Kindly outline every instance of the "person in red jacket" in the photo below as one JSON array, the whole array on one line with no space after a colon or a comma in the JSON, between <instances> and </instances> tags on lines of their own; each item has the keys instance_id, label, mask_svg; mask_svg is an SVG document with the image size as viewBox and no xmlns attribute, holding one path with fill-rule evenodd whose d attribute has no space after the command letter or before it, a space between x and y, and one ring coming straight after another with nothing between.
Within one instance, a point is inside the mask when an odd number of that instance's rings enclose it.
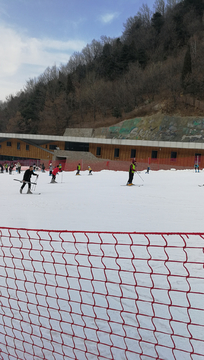
<instances>
[{"instance_id":1,"label":"person in red jacket","mask_svg":"<svg viewBox=\"0 0 204 360\"><path fill-rule=\"evenodd\" d=\"M55 178L56 180L56 175L59 171L59 165L57 165L52 172L52 176L51 183L56 183Z\"/></svg>"}]
</instances>

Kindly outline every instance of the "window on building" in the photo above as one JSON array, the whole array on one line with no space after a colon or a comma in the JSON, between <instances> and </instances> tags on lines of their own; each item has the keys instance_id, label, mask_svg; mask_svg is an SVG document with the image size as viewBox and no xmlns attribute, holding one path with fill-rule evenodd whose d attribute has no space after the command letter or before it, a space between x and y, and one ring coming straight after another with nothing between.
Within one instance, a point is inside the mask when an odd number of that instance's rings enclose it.
<instances>
[{"instance_id":1,"label":"window on building","mask_svg":"<svg viewBox=\"0 0 204 360\"><path fill-rule=\"evenodd\" d=\"M200 153L196 153L195 156L195 163L199 164L201 160L201 154Z\"/></svg>"},{"instance_id":2,"label":"window on building","mask_svg":"<svg viewBox=\"0 0 204 360\"><path fill-rule=\"evenodd\" d=\"M9 141L7 141L7 146L11 147L11 142Z\"/></svg>"},{"instance_id":3,"label":"window on building","mask_svg":"<svg viewBox=\"0 0 204 360\"><path fill-rule=\"evenodd\" d=\"M171 152L171 159L176 159L177 157L177 152Z\"/></svg>"},{"instance_id":4,"label":"window on building","mask_svg":"<svg viewBox=\"0 0 204 360\"><path fill-rule=\"evenodd\" d=\"M152 150L152 154L151 158L153 159L157 159L157 151Z\"/></svg>"},{"instance_id":5,"label":"window on building","mask_svg":"<svg viewBox=\"0 0 204 360\"><path fill-rule=\"evenodd\" d=\"M75 142L65 142L65 150L72 151L78 151L89 152L89 143Z\"/></svg>"},{"instance_id":6,"label":"window on building","mask_svg":"<svg viewBox=\"0 0 204 360\"><path fill-rule=\"evenodd\" d=\"M96 152L96 156L101 156L101 147L97 147Z\"/></svg>"},{"instance_id":7,"label":"window on building","mask_svg":"<svg viewBox=\"0 0 204 360\"><path fill-rule=\"evenodd\" d=\"M119 158L119 149L117 148L115 148L114 152L114 156L115 158Z\"/></svg>"},{"instance_id":8,"label":"window on building","mask_svg":"<svg viewBox=\"0 0 204 360\"><path fill-rule=\"evenodd\" d=\"M52 144L50 145L49 146L50 151L51 150L55 150L57 147L57 145Z\"/></svg>"},{"instance_id":9,"label":"window on building","mask_svg":"<svg viewBox=\"0 0 204 360\"><path fill-rule=\"evenodd\" d=\"M17 150L20 150L20 142L17 142Z\"/></svg>"},{"instance_id":10,"label":"window on building","mask_svg":"<svg viewBox=\"0 0 204 360\"><path fill-rule=\"evenodd\" d=\"M135 149L131 149L131 158L136 158L136 150Z\"/></svg>"},{"instance_id":11,"label":"window on building","mask_svg":"<svg viewBox=\"0 0 204 360\"><path fill-rule=\"evenodd\" d=\"M29 151L29 146L30 145L26 144L26 150Z\"/></svg>"}]
</instances>

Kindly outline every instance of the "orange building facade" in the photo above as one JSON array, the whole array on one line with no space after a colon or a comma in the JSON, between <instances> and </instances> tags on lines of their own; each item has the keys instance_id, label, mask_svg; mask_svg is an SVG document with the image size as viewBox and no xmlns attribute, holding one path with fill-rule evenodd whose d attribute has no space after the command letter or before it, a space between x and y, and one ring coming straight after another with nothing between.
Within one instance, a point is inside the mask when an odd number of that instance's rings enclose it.
<instances>
[{"instance_id":1,"label":"orange building facade","mask_svg":"<svg viewBox=\"0 0 204 360\"><path fill-rule=\"evenodd\" d=\"M0 162L8 161L7 162L32 159L36 161L48 163L52 161L56 161L71 162L75 160L86 160L88 152L93 155L87 162L97 163L101 161L106 161L129 162L134 157L138 163L144 164L143 168L150 164L158 169L158 165L168 165L168 167L188 167L192 168L195 164L199 164L200 167L204 167L204 144L200 143L181 143L133 140L75 137L65 136L38 135L23 134L0 134Z\"/></svg>"}]
</instances>

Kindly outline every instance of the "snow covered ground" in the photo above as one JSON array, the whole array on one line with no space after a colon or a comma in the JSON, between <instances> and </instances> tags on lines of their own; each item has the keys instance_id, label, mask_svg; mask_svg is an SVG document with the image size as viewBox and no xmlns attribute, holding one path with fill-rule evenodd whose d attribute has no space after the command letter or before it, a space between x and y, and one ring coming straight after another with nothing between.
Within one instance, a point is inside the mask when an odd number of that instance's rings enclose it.
<instances>
[{"instance_id":1,"label":"snow covered ground","mask_svg":"<svg viewBox=\"0 0 204 360\"><path fill-rule=\"evenodd\" d=\"M165 241L161 236L151 235L149 241L142 235L133 235L130 251L130 240L127 235L117 235L117 246L114 236L89 234L89 240L82 234L73 235L67 234L53 235L52 246L50 237L45 233L42 240L34 233L32 239L2 236L2 247L0 253L0 282L1 296L0 319L0 345L4 360L20 358L30 360L35 357L31 355L35 351L39 359L62 359L62 342L65 359L96 359L99 352L107 359L136 359L143 352L145 359L159 358L165 360L189 360L193 351L197 359L203 359L204 353L203 344L204 338L201 329L204 323L203 306L203 238L193 235L188 238L184 236L188 247L183 250L185 244L183 239L176 235L167 237ZM75 176L75 172L63 172L57 176L58 183L51 185L48 172L39 174L38 183L33 195L27 195L27 184L22 195L19 191L21 183L13 179L21 180L24 174L0 174L1 227L53 230L129 232L203 232L203 197L204 187L197 186L204 183L204 172L196 173L192 170L178 171L174 170L136 173L133 181L137 186L126 187L128 172L104 171L89 176L87 171L81 172L81 176ZM90 342L84 340L86 330L86 337ZM81 349L88 352L83 355ZM30 338L28 334L37 335Z\"/></svg>"},{"instance_id":2,"label":"snow covered ground","mask_svg":"<svg viewBox=\"0 0 204 360\"><path fill-rule=\"evenodd\" d=\"M75 176L75 172L63 172L57 176L57 184L50 184L50 177L48 172L40 173L35 193L40 191L41 195L26 195L27 185L24 189L24 195L19 193L21 184L13 179L22 179L24 173L18 174L14 171L12 175L5 173L0 175L0 190L1 216L0 227L21 227L31 229L97 231L105 231L184 232L203 232L204 228L203 223L204 204L202 200L204 195L204 187L197 186L204 183L204 170L197 174L193 170L171 171L151 171L146 175L145 171L135 174L133 182L140 186L125 187L128 177L128 172L121 172L104 170L89 176L87 171L81 172L81 176ZM33 175L32 180L36 180Z\"/></svg>"}]
</instances>

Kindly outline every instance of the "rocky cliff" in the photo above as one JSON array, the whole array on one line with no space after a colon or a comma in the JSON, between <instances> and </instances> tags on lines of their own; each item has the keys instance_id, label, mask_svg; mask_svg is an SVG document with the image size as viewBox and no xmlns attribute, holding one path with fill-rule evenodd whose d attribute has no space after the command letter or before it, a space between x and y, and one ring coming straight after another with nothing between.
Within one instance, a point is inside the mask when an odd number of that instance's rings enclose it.
<instances>
[{"instance_id":1,"label":"rocky cliff","mask_svg":"<svg viewBox=\"0 0 204 360\"><path fill-rule=\"evenodd\" d=\"M156 114L122 121L113 126L94 129L71 129L67 129L64 135L71 136L94 137L112 139L118 138L121 139L125 139L148 140L157 141L202 142L204 141L204 117L198 117L190 116L184 117L173 115L175 116L166 115L162 113L158 113Z\"/></svg>"}]
</instances>

